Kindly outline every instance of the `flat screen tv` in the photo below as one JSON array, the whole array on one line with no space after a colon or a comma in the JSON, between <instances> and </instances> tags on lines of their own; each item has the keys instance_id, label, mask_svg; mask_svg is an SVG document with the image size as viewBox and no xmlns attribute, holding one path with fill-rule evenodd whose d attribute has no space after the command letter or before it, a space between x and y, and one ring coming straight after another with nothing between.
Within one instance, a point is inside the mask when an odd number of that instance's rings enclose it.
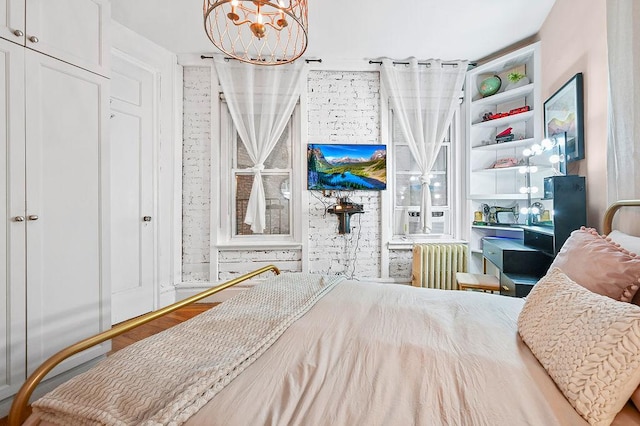
<instances>
[{"instance_id":1,"label":"flat screen tv","mask_svg":"<svg viewBox=\"0 0 640 426\"><path fill-rule=\"evenodd\" d=\"M307 152L308 174L308 182L307 189L312 190L386 190L386 145L342 144L308 144Z\"/></svg>"}]
</instances>

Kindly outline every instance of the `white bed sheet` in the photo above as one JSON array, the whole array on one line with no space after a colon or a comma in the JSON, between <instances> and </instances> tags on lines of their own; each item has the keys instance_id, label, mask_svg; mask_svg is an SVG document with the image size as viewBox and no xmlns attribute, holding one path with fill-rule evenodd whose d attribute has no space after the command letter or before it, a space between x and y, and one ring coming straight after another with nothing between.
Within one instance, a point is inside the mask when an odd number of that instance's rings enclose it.
<instances>
[{"instance_id":1,"label":"white bed sheet","mask_svg":"<svg viewBox=\"0 0 640 426\"><path fill-rule=\"evenodd\" d=\"M569 404L517 334L516 320L524 300L482 293L421 289L405 286L345 281L318 302L314 308L298 321L259 359L187 422L189 426L206 425L482 425L587 425Z\"/></svg>"},{"instance_id":2,"label":"white bed sheet","mask_svg":"<svg viewBox=\"0 0 640 426\"><path fill-rule=\"evenodd\" d=\"M186 422L188 426L215 425L235 426L256 425L475 425L479 426L562 425L582 426L587 424L570 405L517 334L516 319L525 300L482 293L422 289L399 285L346 281L337 286L296 322L260 357ZM640 425L639 412L629 404L616 419L614 425ZM32 416L28 423L45 425Z\"/></svg>"}]
</instances>

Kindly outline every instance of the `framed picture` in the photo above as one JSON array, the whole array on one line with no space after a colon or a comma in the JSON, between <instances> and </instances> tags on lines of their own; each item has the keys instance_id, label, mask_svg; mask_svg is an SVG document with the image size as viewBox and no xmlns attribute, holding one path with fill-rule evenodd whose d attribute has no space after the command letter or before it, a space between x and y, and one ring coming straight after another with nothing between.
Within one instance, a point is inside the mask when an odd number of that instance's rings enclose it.
<instances>
[{"instance_id":1,"label":"framed picture","mask_svg":"<svg viewBox=\"0 0 640 426\"><path fill-rule=\"evenodd\" d=\"M560 136L566 133L566 157L567 163L579 160L584 159L584 133L583 110L583 73L577 73L548 99L544 103L544 127L545 137L550 138L556 136Z\"/></svg>"}]
</instances>

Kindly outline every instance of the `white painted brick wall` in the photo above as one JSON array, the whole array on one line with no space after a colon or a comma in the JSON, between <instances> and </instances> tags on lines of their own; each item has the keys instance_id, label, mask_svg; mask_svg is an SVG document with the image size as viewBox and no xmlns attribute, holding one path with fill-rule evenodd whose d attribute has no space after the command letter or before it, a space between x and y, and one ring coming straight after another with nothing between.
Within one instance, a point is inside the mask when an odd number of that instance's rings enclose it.
<instances>
[{"instance_id":1,"label":"white painted brick wall","mask_svg":"<svg viewBox=\"0 0 640 426\"><path fill-rule=\"evenodd\" d=\"M210 69L206 67L184 67L184 97L183 240L183 282L209 281L210 173L210 98L211 94ZM308 134L300 143L349 143L380 144L380 81L378 72L310 71L308 82ZM309 198L309 263L311 272L335 274L366 278L376 278L380 275L380 193L373 191L359 191L341 194L364 206L365 213L351 216L351 234L338 234L338 217L324 212L327 207L337 201L335 197L325 198L315 190ZM301 271L301 250L232 250L219 252L218 258L219 280L227 280L266 264L274 263L286 271ZM390 259L390 276L396 278L409 278L411 271L411 251L392 251Z\"/></svg>"},{"instance_id":2,"label":"white painted brick wall","mask_svg":"<svg viewBox=\"0 0 640 426\"><path fill-rule=\"evenodd\" d=\"M391 250L389 256L389 275L391 278L400 279L408 282L411 280L412 264L412 250L408 249L404 249L402 250Z\"/></svg>"},{"instance_id":3,"label":"white painted brick wall","mask_svg":"<svg viewBox=\"0 0 640 426\"><path fill-rule=\"evenodd\" d=\"M219 268L218 281L226 281L232 279L261 267L272 264L277 266L283 272L301 272L301 250L256 250L252 251L242 250L232 250L220 251L218 256Z\"/></svg>"},{"instance_id":4,"label":"white painted brick wall","mask_svg":"<svg viewBox=\"0 0 640 426\"><path fill-rule=\"evenodd\" d=\"M308 143L332 143L375 144L380 143L380 82L378 72L310 71L308 81ZM363 205L365 213L353 215L351 219L351 234L338 234L338 219L336 215L325 213L325 208L337 201L335 197L320 200L314 196L322 197L321 192L315 191L310 195L309 218L309 258L310 272L323 272L331 274L344 274L350 277L380 277L380 193L373 191L356 191L348 195L351 201Z\"/></svg>"},{"instance_id":5,"label":"white painted brick wall","mask_svg":"<svg viewBox=\"0 0 640 426\"><path fill-rule=\"evenodd\" d=\"M309 113L308 132L308 143L352 143L373 144L380 143L380 81L378 72L347 72L325 71L310 71L308 82L308 109Z\"/></svg>"},{"instance_id":6,"label":"white painted brick wall","mask_svg":"<svg viewBox=\"0 0 640 426\"><path fill-rule=\"evenodd\" d=\"M183 73L184 86L183 91L183 235L183 251L182 255L183 269L183 282L204 282L209 281L210 219L210 188L211 166L210 162L211 130L211 71L209 67L185 67Z\"/></svg>"}]
</instances>

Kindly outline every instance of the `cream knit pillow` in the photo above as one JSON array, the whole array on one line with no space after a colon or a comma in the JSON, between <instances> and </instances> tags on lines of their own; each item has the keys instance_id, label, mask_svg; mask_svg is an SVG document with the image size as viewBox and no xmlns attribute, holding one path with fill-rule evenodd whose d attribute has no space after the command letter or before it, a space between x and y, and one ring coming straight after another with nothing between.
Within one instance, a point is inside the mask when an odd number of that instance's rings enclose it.
<instances>
[{"instance_id":1,"label":"cream knit pillow","mask_svg":"<svg viewBox=\"0 0 640 426\"><path fill-rule=\"evenodd\" d=\"M620 302L592 292L575 283L558 268L552 268L533 289L527 299L518 319L518 331L522 338L576 411L592 425L609 425L628 400L640 382L640 307L632 304Z\"/></svg>"}]
</instances>

